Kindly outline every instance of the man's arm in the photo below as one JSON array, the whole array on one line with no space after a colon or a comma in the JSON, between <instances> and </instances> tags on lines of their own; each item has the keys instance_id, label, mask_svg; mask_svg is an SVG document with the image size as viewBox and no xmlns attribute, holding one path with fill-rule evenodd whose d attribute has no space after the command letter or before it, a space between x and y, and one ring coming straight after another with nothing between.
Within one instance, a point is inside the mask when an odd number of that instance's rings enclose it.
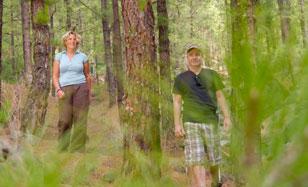
<instances>
[{"instance_id":1,"label":"man's arm","mask_svg":"<svg viewBox=\"0 0 308 187\"><path fill-rule=\"evenodd\" d=\"M181 122L181 111L182 99L181 95L177 94L173 94L173 101L174 115L175 131L175 136L178 137L184 136L185 134L182 123Z\"/></svg>"},{"instance_id":2,"label":"man's arm","mask_svg":"<svg viewBox=\"0 0 308 187\"><path fill-rule=\"evenodd\" d=\"M220 107L224 117L224 127L227 131L229 129L231 125L231 121L230 114L228 108L228 106L223 93L221 90L217 90L216 92L216 96L218 104Z\"/></svg>"}]
</instances>

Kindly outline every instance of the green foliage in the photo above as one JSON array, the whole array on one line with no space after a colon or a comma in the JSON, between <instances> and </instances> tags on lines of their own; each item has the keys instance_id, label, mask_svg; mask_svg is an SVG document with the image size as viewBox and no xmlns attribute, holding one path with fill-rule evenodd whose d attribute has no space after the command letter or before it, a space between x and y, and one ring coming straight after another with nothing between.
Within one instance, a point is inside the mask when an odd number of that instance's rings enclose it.
<instances>
[{"instance_id":1,"label":"green foliage","mask_svg":"<svg viewBox=\"0 0 308 187\"><path fill-rule=\"evenodd\" d=\"M9 121L10 115L9 116L10 112L9 114L11 107L11 106L10 102L6 100L6 101L2 103L2 105L0 109L0 128L4 127L2 126L4 125Z\"/></svg>"},{"instance_id":2,"label":"green foliage","mask_svg":"<svg viewBox=\"0 0 308 187\"><path fill-rule=\"evenodd\" d=\"M47 25L49 22L49 10L47 5L45 6L44 7L44 8L39 9L39 10L36 15L34 19L37 24Z\"/></svg>"},{"instance_id":3,"label":"green foliage","mask_svg":"<svg viewBox=\"0 0 308 187\"><path fill-rule=\"evenodd\" d=\"M144 11L144 10L146 7L148 0L137 0L138 5L139 9Z\"/></svg>"}]
</instances>

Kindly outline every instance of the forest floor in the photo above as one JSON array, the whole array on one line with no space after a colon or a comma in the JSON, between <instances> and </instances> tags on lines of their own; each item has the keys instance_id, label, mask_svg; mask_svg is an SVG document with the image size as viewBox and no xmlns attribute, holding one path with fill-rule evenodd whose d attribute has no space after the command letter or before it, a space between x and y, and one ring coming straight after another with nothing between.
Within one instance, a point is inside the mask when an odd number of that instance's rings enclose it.
<instances>
[{"instance_id":1,"label":"forest floor","mask_svg":"<svg viewBox=\"0 0 308 187\"><path fill-rule=\"evenodd\" d=\"M122 134L119 122L118 112L116 106L108 107L109 103L107 93L102 85L100 91L97 91L92 98L88 118L88 132L89 140L87 143L87 150L85 154L77 153L65 153L67 158L64 162L61 159L61 170L62 174L61 181L61 185L66 186L118 186L117 179L120 175L122 159ZM50 157L46 156L55 150L57 142L57 122L58 118L57 99L58 98L50 96L48 99L48 108L43 136L34 146L33 151L38 157L50 163ZM162 171L162 176L166 177L173 182L173 186L187 186L187 177L185 173L183 150L175 150L169 149L169 151L164 151Z\"/></svg>"}]
</instances>

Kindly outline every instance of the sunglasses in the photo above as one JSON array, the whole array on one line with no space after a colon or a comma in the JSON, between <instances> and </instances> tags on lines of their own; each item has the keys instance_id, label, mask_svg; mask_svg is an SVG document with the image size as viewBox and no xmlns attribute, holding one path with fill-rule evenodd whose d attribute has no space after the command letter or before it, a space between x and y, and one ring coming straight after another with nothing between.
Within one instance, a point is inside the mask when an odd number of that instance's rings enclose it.
<instances>
[{"instance_id":1,"label":"sunglasses","mask_svg":"<svg viewBox=\"0 0 308 187\"><path fill-rule=\"evenodd\" d=\"M202 86L200 78L198 76L194 76L194 80L195 80L197 86L200 87Z\"/></svg>"}]
</instances>

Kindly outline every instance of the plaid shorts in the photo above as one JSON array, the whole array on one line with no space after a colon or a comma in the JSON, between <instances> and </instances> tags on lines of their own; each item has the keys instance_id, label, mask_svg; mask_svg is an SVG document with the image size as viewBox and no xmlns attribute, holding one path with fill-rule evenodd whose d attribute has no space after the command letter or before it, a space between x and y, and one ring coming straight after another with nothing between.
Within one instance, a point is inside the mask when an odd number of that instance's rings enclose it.
<instances>
[{"instance_id":1,"label":"plaid shorts","mask_svg":"<svg viewBox=\"0 0 308 187\"><path fill-rule=\"evenodd\" d=\"M200 123L184 122L185 136L185 158L186 164L190 166L193 165L201 165L206 164L212 166L220 164L221 160L220 145L220 140L218 130L214 124L206 124Z\"/></svg>"}]
</instances>

